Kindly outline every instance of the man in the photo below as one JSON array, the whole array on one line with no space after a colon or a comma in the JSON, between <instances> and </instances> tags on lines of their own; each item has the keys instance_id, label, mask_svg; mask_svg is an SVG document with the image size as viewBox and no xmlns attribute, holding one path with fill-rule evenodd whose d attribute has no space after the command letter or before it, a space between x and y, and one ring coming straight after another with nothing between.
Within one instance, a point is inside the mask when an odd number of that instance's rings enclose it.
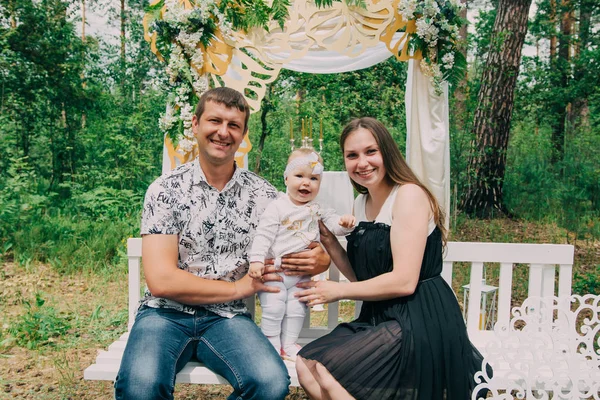
<instances>
[{"instance_id":1,"label":"man","mask_svg":"<svg viewBox=\"0 0 600 400\"><path fill-rule=\"evenodd\" d=\"M243 300L259 291L279 291L263 282L281 280L272 266L262 281L247 276L249 247L261 213L277 193L274 187L253 173L236 167L234 157L246 133L250 110L242 94L230 88L218 88L207 91L201 98L192 121L192 128L198 144L199 154L196 159L158 178L148 189L145 200L141 228L143 245L142 258L147 288L129 337L115 385L115 399L172 399L176 374L194 357L230 382L234 390L229 399L283 399L288 392L289 376L279 355L247 314ZM287 268L293 274L315 274L325 271L330 259L319 245L311 250L284 258L282 268Z\"/></svg>"}]
</instances>

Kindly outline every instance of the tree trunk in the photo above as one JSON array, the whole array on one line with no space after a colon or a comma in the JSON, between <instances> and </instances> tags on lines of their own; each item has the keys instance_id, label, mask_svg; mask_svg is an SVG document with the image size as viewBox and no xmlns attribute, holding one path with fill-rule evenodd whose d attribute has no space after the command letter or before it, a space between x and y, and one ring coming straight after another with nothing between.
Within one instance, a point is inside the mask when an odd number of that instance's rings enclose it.
<instances>
[{"instance_id":1,"label":"tree trunk","mask_svg":"<svg viewBox=\"0 0 600 400\"><path fill-rule=\"evenodd\" d=\"M271 132L272 129L268 126L267 116L270 111L274 109L273 105L271 101L271 92L272 88L271 84L267 90L263 98L261 106L261 114L260 118L261 124L261 133L258 146L254 171L257 175L260 171L261 156L263 151L266 138Z\"/></svg>"},{"instance_id":2,"label":"tree trunk","mask_svg":"<svg viewBox=\"0 0 600 400\"><path fill-rule=\"evenodd\" d=\"M556 59L555 68L558 73L558 86L565 95L559 97L553 108L554 121L552 125L552 144L554 149L552 159L554 163L563 160L567 110L569 102L566 98L569 84L569 77L571 69L571 61L570 52L572 33L572 27L574 18L573 13L573 6L571 0L563 0L561 6L563 12L561 16L560 27L561 34L559 38L558 51L558 58Z\"/></svg>"},{"instance_id":3,"label":"tree trunk","mask_svg":"<svg viewBox=\"0 0 600 400\"><path fill-rule=\"evenodd\" d=\"M125 0L120 0L120 51L121 73L121 85L124 89L125 78L126 52L126 19L125 4Z\"/></svg>"},{"instance_id":4,"label":"tree trunk","mask_svg":"<svg viewBox=\"0 0 600 400\"><path fill-rule=\"evenodd\" d=\"M454 92L455 103L454 106L455 123L457 128L462 131L466 130L467 114L467 109L466 100L468 96L468 89L467 74L466 72L462 79L458 84ZM467 44L468 26L466 22L461 27L459 33L459 42L460 44L459 49L467 60ZM467 6L461 12L461 17L465 22L467 19ZM466 5L467 5L467 0L461 0Z\"/></svg>"},{"instance_id":5,"label":"tree trunk","mask_svg":"<svg viewBox=\"0 0 600 400\"><path fill-rule=\"evenodd\" d=\"M521 58L522 49L527 30L528 16L531 0L499 0L498 7L486 64L482 75L481 86L478 96L478 105L474 115L473 133L475 138L474 150L469 162L468 173L469 185L461 208L468 214L486 218L491 217L498 211L508 213L503 201L502 192L505 172L506 158L514 100L514 94Z\"/></svg>"},{"instance_id":6,"label":"tree trunk","mask_svg":"<svg viewBox=\"0 0 600 400\"><path fill-rule=\"evenodd\" d=\"M10 0L12 1L9 1L9 17L10 25L12 29L15 29L17 26L14 9L14 0Z\"/></svg>"},{"instance_id":7,"label":"tree trunk","mask_svg":"<svg viewBox=\"0 0 600 400\"><path fill-rule=\"evenodd\" d=\"M82 0L82 10L81 8L82 14L82 41L85 42L85 32L86 16L85 11L86 13L86 7L85 0Z\"/></svg>"},{"instance_id":8,"label":"tree trunk","mask_svg":"<svg viewBox=\"0 0 600 400\"><path fill-rule=\"evenodd\" d=\"M586 74L586 68L585 61L582 60L582 51L586 50L590 44L590 34L593 0L584 0L580 2L578 38L575 44L573 57L574 63L574 69L573 82L579 96L572 101L571 112L566 116L570 126L575 132L582 127L589 127L589 106L588 102L589 92L589 88L581 87Z\"/></svg>"},{"instance_id":9,"label":"tree trunk","mask_svg":"<svg viewBox=\"0 0 600 400\"><path fill-rule=\"evenodd\" d=\"M85 0L82 0L82 43L85 44L86 42L85 30L86 18L86 5ZM85 75L84 76L85 66L85 46L82 46L82 67L80 76L82 80L82 87L85 91L86 86ZM81 121L81 128L85 130L87 118L85 112L82 112Z\"/></svg>"},{"instance_id":10,"label":"tree trunk","mask_svg":"<svg viewBox=\"0 0 600 400\"><path fill-rule=\"evenodd\" d=\"M555 33L556 25L556 16L557 12L556 7L556 0L550 0L550 22L552 29L550 40L550 59L552 63L556 57L557 47L557 37Z\"/></svg>"}]
</instances>

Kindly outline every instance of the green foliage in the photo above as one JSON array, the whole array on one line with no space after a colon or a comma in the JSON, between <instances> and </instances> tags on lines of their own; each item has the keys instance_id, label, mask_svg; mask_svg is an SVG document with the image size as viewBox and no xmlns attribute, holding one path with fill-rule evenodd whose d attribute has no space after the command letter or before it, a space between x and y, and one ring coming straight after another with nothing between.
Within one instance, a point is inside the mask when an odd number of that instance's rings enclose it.
<instances>
[{"instance_id":1,"label":"green foliage","mask_svg":"<svg viewBox=\"0 0 600 400\"><path fill-rule=\"evenodd\" d=\"M600 237L600 169L597 164L600 157L600 133L593 130L581 130L577 136L569 138L565 151L564 159L558 163L552 163L553 146L551 140L552 130L548 124L540 125L533 113L533 117L515 123L507 157L507 167L504 190L507 205L514 214L529 220L539 220L554 221L573 232L576 238Z\"/></svg>"},{"instance_id":2,"label":"green foliage","mask_svg":"<svg viewBox=\"0 0 600 400\"><path fill-rule=\"evenodd\" d=\"M14 156L9 158L9 166L5 178L0 183L0 248L3 254L12 248L14 244L10 238L25 224L32 218L37 218L46 206L47 198L37 194L36 182L36 175L33 168L28 161L28 157L18 157Z\"/></svg>"},{"instance_id":3,"label":"green foliage","mask_svg":"<svg viewBox=\"0 0 600 400\"><path fill-rule=\"evenodd\" d=\"M62 273L73 273L84 270L95 271L102 271L118 265L124 267L126 239L138 235L140 204L130 206L137 211L127 218L119 219L100 218L96 220L81 214L69 215L69 213L52 215L47 214L40 218L30 222L15 233L13 240L13 251L16 260L31 260L49 263L57 270Z\"/></svg>"},{"instance_id":4,"label":"green foliage","mask_svg":"<svg viewBox=\"0 0 600 400\"><path fill-rule=\"evenodd\" d=\"M33 304L28 300L23 301L25 312L13 325L8 328L8 333L14 338L17 345L31 350L39 348L43 346L52 344L55 338L59 337L67 333L71 326L68 318L58 315L55 308L45 305L45 300L41 297L40 293L36 293L35 301Z\"/></svg>"},{"instance_id":5,"label":"green foliage","mask_svg":"<svg viewBox=\"0 0 600 400\"><path fill-rule=\"evenodd\" d=\"M263 149L260 166L260 174L275 185L280 191L284 189L282 174L290 151L290 121L293 126L296 147L300 145L300 135L303 118L307 125L312 117L312 128L313 146L318 149L321 122L323 127L323 149L321 153L325 164L325 170L343 170L344 166L339 145L339 137L344 125L352 119L365 116L372 116L383 122L393 135L402 151L404 151L406 133L404 99L404 89L406 77L406 64L397 61L392 57L386 61L369 69L337 74L307 74L282 70L279 79L272 84L272 98L273 110L268 113L267 118L270 133ZM252 115L249 124L249 133L254 149L249 155L249 167L254 168L257 155L257 147L262 129L258 113Z\"/></svg>"},{"instance_id":6,"label":"green foliage","mask_svg":"<svg viewBox=\"0 0 600 400\"><path fill-rule=\"evenodd\" d=\"M231 22L234 29L240 29L246 31L254 27L263 28L267 28L270 21L274 20L283 28L287 14L287 9L290 4L289 0L275 0L269 5L267 1L261 0L251 2L240 0L222 0L218 5L220 11L226 15L227 19Z\"/></svg>"},{"instance_id":7,"label":"green foliage","mask_svg":"<svg viewBox=\"0 0 600 400\"><path fill-rule=\"evenodd\" d=\"M454 54L454 65L452 69L448 72L445 78L450 85L455 88L462 80L467 72L468 66L467 60L462 52L458 51Z\"/></svg>"},{"instance_id":8,"label":"green foliage","mask_svg":"<svg viewBox=\"0 0 600 400\"><path fill-rule=\"evenodd\" d=\"M116 338L121 334L124 326L126 326L128 318L128 310L124 308L120 309L115 312L110 312L99 305L94 310L86 327L81 327L86 329L89 333L95 337L104 341L114 340Z\"/></svg>"},{"instance_id":9,"label":"green foliage","mask_svg":"<svg viewBox=\"0 0 600 400\"><path fill-rule=\"evenodd\" d=\"M143 195L149 184L161 173L162 136L156 122L164 107L166 95L154 88L151 79L157 63L143 37L141 18L128 19L127 57L123 60L113 56L120 53L118 47L90 37L83 44L71 21L71 1L49 0L28 1L13 2L3 9L5 19L0 24L0 97L0 193L0 253L3 259L13 258L17 263L28 266L37 261L52 263L61 272L74 272L82 270L102 270L122 261L125 238L136 235Z\"/></svg>"},{"instance_id":10,"label":"green foliage","mask_svg":"<svg viewBox=\"0 0 600 400\"><path fill-rule=\"evenodd\" d=\"M600 271L600 263L595 268L597 273L590 272L578 273L580 272L575 272L573 280L572 291L575 294L583 295L586 294L600 294L600 281L598 271Z\"/></svg>"},{"instance_id":11,"label":"green foliage","mask_svg":"<svg viewBox=\"0 0 600 400\"><path fill-rule=\"evenodd\" d=\"M135 193L128 189L117 189L101 186L89 191L73 195L73 205L79 212L82 217L87 217L96 221L112 221L127 218L131 215L132 210L136 210L143 201L141 193Z\"/></svg>"}]
</instances>

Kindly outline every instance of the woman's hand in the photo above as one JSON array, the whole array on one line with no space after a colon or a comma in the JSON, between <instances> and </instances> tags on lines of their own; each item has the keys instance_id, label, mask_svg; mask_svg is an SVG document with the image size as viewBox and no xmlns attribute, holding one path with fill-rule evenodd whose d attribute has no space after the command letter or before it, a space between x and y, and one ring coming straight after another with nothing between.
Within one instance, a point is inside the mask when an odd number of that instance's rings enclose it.
<instances>
[{"instance_id":1,"label":"woman's hand","mask_svg":"<svg viewBox=\"0 0 600 400\"><path fill-rule=\"evenodd\" d=\"M331 260L330 256L327 253L317 242L313 242L308 246L310 250L289 254L282 257L282 261L281 268L286 275L294 276L307 275L317 275L327 270L330 264Z\"/></svg>"},{"instance_id":2,"label":"woman's hand","mask_svg":"<svg viewBox=\"0 0 600 400\"><path fill-rule=\"evenodd\" d=\"M307 289L294 294L300 301L305 303L309 306L334 302L344 298L343 295L343 284L327 280L325 281L309 281L301 282L296 285L297 287Z\"/></svg>"},{"instance_id":3,"label":"woman's hand","mask_svg":"<svg viewBox=\"0 0 600 400\"><path fill-rule=\"evenodd\" d=\"M339 243L338 239L337 238L327 227L323 222L324 221L320 220L317 222L319 223L320 233L320 240L327 250L329 250L335 243Z\"/></svg>"}]
</instances>

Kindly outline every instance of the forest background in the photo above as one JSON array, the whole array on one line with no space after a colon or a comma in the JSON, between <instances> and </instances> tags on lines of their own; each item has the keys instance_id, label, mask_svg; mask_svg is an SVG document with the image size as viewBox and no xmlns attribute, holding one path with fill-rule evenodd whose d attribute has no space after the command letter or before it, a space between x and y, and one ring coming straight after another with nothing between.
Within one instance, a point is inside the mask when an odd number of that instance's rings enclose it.
<instances>
[{"instance_id":1,"label":"forest background","mask_svg":"<svg viewBox=\"0 0 600 400\"><path fill-rule=\"evenodd\" d=\"M141 22L147 2L140 0L0 0L0 256L2 284L0 288L0 359L19 360L35 354L49 357L52 368L59 371L52 381L62 397L71 395L82 376L73 369L82 370L87 362L81 354L74 356L68 349L103 347L124 330L126 318L124 291L126 276L125 239L139 235L139 220L145 189L161 172L163 139L158 122L168 94L163 68L144 40ZM450 139L452 192L450 240L569 243L577 245L573 289L574 293L600 293L600 80L600 5L592 0L537 0L527 22L526 53L519 61L514 99L497 99L513 109L506 128L506 148L497 147L503 173L482 184L485 174L473 167L474 145L478 139L480 93L489 56L501 45L493 25L500 5L511 1L479 0L468 31L461 31L469 64L464 80L450 89ZM343 170L338 141L342 126L353 117L373 116L387 125L404 153L406 131L404 102L406 65L392 58L369 69L336 75L311 75L282 70L280 78L269 86L260 112L251 116L249 133L253 146L248 167L283 189L282 173L289 150L290 119L297 128L302 120L312 118L315 134L322 120L324 140L323 155L326 170ZM52 290L52 279L84 286L83 297L105 297L85 305L65 307L64 292ZM474 184L499 186L500 197L483 211L468 200ZM117 35L86 34L86 8L104 16ZM0 383L8 395L35 393L33 385L18 389L20 380L10 373L27 367L3 368ZM106 296L115 296L115 305L106 304Z\"/></svg>"}]
</instances>

